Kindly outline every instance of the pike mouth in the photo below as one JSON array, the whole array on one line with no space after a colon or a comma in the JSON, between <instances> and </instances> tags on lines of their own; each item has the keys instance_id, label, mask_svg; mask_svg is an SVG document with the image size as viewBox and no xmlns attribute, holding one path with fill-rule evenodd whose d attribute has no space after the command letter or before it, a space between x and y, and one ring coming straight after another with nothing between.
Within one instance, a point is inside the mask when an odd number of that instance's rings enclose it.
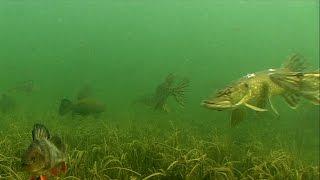
<instances>
[{"instance_id":1,"label":"pike mouth","mask_svg":"<svg viewBox=\"0 0 320 180\"><path fill-rule=\"evenodd\" d=\"M231 102L227 100L223 101L216 101L204 100L201 102L201 106L203 106L207 108L216 110L221 111L227 109L233 108L233 106Z\"/></svg>"}]
</instances>

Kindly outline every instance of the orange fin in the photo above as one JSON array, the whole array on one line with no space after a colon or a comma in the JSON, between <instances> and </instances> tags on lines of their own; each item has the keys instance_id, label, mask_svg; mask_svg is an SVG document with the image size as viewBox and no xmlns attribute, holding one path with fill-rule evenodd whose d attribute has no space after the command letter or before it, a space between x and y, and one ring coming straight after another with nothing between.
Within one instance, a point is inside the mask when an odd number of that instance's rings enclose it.
<instances>
[{"instance_id":1,"label":"orange fin","mask_svg":"<svg viewBox=\"0 0 320 180\"><path fill-rule=\"evenodd\" d=\"M57 176L63 173L66 173L67 169L67 166L65 162L61 162L61 164L51 169L50 172L52 176Z\"/></svg>"},{"instance_id":2,"label":"orange fin","mask_svg":"<svg viewBox=\"0 0 320 180\"><path fill-rule=\"evenodd\" d=\"M41 175L40 178L40 180L48 180L47 176L43 175Z\"/></svg>"},{"instance_id":3,"label":"orange fin","mask_svg":"<svg viewBox=\"0 0 320 180\"><path fill-rule=\"evenodd\" d=\"M67 167L67 166L66 162L62 162L60 170L62 171L60 172L66 173L68 168Z\"/></svg>"},{"instance_id":4,"label":"orange fin","mask_svg":"<svg viewBox=\"0 0 320 180\"><path fill-rule=\"evenodd\" d=\"M56 167L55 167L51 169L50 172L52 176L58 176L59 172L59 169Z\"/></svg>"}]
</instances>

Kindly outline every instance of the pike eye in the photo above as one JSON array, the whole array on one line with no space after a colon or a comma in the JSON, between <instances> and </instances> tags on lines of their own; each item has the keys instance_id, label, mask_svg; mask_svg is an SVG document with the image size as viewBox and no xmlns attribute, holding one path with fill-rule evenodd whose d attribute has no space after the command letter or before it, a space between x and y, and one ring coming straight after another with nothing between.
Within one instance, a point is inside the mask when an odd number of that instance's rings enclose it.
<instances>
[{"instance_id":1,"label":"pike eye","mask_svg":"<svg viewBox=\"0 0 320 180\"><path fill-rule=\"evenodd\" d=\"M245 88L248 88L250 86L246 83L244 83Z\"/></svg>"}]
</instances>

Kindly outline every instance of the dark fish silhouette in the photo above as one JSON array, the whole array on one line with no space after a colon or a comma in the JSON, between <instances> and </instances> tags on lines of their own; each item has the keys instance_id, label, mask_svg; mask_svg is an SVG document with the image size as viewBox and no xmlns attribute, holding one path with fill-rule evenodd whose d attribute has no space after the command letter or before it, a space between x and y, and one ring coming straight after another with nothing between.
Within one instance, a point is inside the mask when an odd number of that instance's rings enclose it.
<instances>
[{"instance_id":1,"label":"dark fish silhouette","mask_svg":"<svg viewBox=\"0 0 320 180\"><path fill-rule=\"evenodd\" d=\"M16 103L15 99L11 96L7 94L2 94L0 98L0 111L3 113L7 113L13 111L16 107Z\"/></svg>"},{"instance_id":2,"label":"dark fish silhouette","mask_svg":"<svg viewBox=\"0 0 320 180\"><path fill-rule=\"evenodd\" d=\"M7 92L11 93L14 92L32 93L36 88L35 89L34 81L32 80L27 80L29 81L25 81L7 90Z\"/></svg>"},{"instance_id":3,"label":"dark fish silhouette","mask_svg":"<svg viewBox=\"0 0 320 180\"><path fill-rule=\"evenodd\" d=\"M96 116L100 114L105 111L105 105L97 100L92 98L86 98L78 100L74 103L73 103L69 100L65 98L61 100L61 101L59 109L59 113L60 115L64 115L70 112L73 114L71 115L78 115L85 116L92 115Z\"/></svg>"},{"instance_id":4,"label":"dark fish silhouette","mask_svg":"<svg viewBox=\"0 0 320 180\"><path fill-rule=\"evenodd\" d=\"M79 100L87 98L92 97L92 87L90 85L86 84L78 91L77 96L77 100Z\"/></svg>"},{"instance_id":5,"label":"dark fish silhouette","mask_svg":"<svg viewBox=\"0 0 320 180\"><path fill-rule=\"evenodd\" d=\"M186 89L189 85L190 81L189 80L185 78L177 82L176 83L176 78L173 74L169 74L166 78L165 81L158 85L153 95L148 95L138 100L138 102L140 102L144 104L157 110L168 112L169 111L167 103L168 99L170 96L174 97L176 101L179 105L183 107L185 104L185 95Z\"/></svg>"}]
</instances>

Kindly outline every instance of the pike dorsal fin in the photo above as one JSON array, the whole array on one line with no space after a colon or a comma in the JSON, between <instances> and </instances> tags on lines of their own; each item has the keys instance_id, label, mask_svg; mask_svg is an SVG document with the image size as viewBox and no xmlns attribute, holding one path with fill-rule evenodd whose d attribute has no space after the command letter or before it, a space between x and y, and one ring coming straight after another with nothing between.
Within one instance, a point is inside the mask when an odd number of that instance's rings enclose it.
<instances>
[{"instance_id":1,"label":"pike dorsal fin","mask_svg":"<svg viewBox=\"0 0 320 180\"><path fill-rule=\"evenodd\" d=\"M288 60L281 66L285 69L289 71L296 72L301 72L307 69L308 67L307 63L306 62L305 58L304 58L299 54L296 53L296 54L291 55L288 59Z\"/></svg>"},{"instance_id":2,"label":"pike dorsal fin","mask_svg":"<svg viewBox=\"0 0 320 180\"><path fill-rule=\"evenodd\" d=\"M65 152L66 150L65 144L63 143L60 137L56 136L52 136L52 138L50 140L57 148L58 149L62 152Z\"/></svg>"},{"instance_id":3,"label":"pike dorsal fin","mask_svg":"<svg viewBox=\"0 0 320 180\"><path fill-rule=\"evenodd\" d=\"M244 120L246 115L245 109L239 108L238 109L234 109L231 113L230 122L231 127L234 127Z\"/></svg>"},{"instance_id":4,"label":"pike dorsal fin","mask_svg":"<svg viewBox=\"0 0 320 180\"><path fill-rule=\"evenodd\" d=\"M32 134L33 140L48 139L50 139L50 135L49 131L44 125L40 124L34 124L33 131L32 129Z\"/></svg>"}]
</instances>

